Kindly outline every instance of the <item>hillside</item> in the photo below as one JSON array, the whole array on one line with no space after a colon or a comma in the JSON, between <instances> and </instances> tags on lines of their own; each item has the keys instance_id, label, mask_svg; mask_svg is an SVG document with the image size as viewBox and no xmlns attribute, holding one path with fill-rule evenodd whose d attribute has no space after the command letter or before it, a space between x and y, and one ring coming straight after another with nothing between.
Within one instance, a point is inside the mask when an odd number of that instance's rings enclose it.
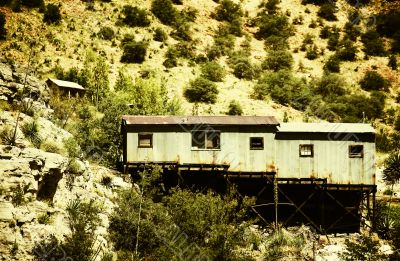
<instances>
[{"instance_id":1,"label":"hillside","mask_svg":"<svg viewBox=\"0 0 400 261\"><path fill-rule=\"evenodd\" d=\"M175 30L172 26L164 25L151 12L147 13L150 24L144 27L136 26L130 27L121 22L122 10L125 5L137 6L146 10L151 10L151 1L130 1L94 2L94 6L91 10L86 2L78 1L66 1L60 2L62 18L59 25L48 25L42 22L43 15L36 8L28 9L23 6L20 13L11 12L6 6L0 9L6 13L8 35L7 40L0 42L1 56L9 61L25 62L29 52L28 41L36 40L33 69L38 76L44 79L49 76L53 76L56 65L65 70L75 67L83 68L86 54L90 49L105 58L109 66L110 89L114 86L119 70L124 66L133 79L140 77L144 71L152 71L156 77L163 79L170 96L176 95L180 98L189 81L200 75L199 56L207 54L207 49L213 44L218 28L226 22L215 19L215 14L218 3L208 0L206 1L183 1L183 5L175 5L176 10L192 10L196 17L194 22L188 22L191 34L190 47L191 57L178 59L177 67L167 68L163 65L168 47L187 41L171 36ZM357 9L345 1L337 1L337 21L327 21L317 16L319 6L311 4L301 4L301 0L293 1L282 0L279 4L280 12L288 18L289 25L293 25L294 32L288 38L289 50L294 59L292 70L297 77L303 77L307 83L323 74L323 66L334 52L327 49L327 39L320 39L321 25L336 26L339 30L339 35L343 37L348 14ZM226 113L229 102L233 99L239 100L245 115L273 115L282 119L285 111L294 120L303 120L301 112L280 104L269 97L264 100L256 100L250 98L257 79L240 79L234 76L232 66L228 65L229 54L215 60L226 69L227 75L222 82L218 82L219 95L215 104L200 106L201 113L222 114ZM393 106L393 99L398 93L399 75L388 66L388 55L381 56L370 56L366 60L363 45L358 37L354 44L357 50L354 61L342 61L340 73L352 92L361 92L358 83L367 70L376 70L392 83L387 102L387 109ZM258 13L262 11L261 1L242 1L240 4L243 11L243 36L234 38L235 51L243 50L243 44L247 38L249 45L249 60L258 68L270 51L265 48L263 39L257 40L255 36L258 29L253 22ZM148 44L147 54L143 64L120 63L122 52L121 42L126 34L133 34L136 41L145 40ZM384 7L380 0L375 3L357 7L360 24L358 30L363 33L372 26L369 21L378 15ZM306 52L300 50L304 39L308 34L313 38L311 42L315 43L318 58L311 60L306 58ZM169 36L163 43L153 40L153 35L156 28L162 28ZM109 27L116 35L109 40L104 40L97 35L103 27ZM193 105L181 98L185 114L191 114ZM383 37L384 44L389 50L391 40Z\"/></svg>"}]
</instances>

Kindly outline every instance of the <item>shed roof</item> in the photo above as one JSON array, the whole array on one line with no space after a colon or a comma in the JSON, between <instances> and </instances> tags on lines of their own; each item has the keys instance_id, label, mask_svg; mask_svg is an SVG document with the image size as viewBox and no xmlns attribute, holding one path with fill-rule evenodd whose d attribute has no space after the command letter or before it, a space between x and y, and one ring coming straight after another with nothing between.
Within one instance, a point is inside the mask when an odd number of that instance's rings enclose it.
<instances>
[{"instance_id":1,"label":"shed roof","mask_svg":"<svg viewBox=\"0 0 400 261\"><path fill-rule=\"evenodd\" d=\"M86 90L82 86L74 82L67 81L61 80L50 78L47 80L50 81L57 85L57 86L65 88L77 89L82 90Z\"/></svg>"},{"instance_id":2,"label":"shed roof","mask_svg":"<svg viewBox=\"0 0 400 261\"><path fill-rule=\"evenodd\" d=\"M125 115L121 118L126 121L126 124L131 125L195 125L199 124L220 125L279 125L279 122L272 116L135 116Z\"/></svg>"},{"instance_id":3,"label":"shed roof","mask_svg":"<svg viewBox=\"0 0 400 261\"><path fill-rule=\"evenodd\" d=\"M360 123L282 123L278 128L279 132L295 132L300 133L298 132L309 133L375 133L374 128L370 124Z\"/></svg>"}]
</instances>

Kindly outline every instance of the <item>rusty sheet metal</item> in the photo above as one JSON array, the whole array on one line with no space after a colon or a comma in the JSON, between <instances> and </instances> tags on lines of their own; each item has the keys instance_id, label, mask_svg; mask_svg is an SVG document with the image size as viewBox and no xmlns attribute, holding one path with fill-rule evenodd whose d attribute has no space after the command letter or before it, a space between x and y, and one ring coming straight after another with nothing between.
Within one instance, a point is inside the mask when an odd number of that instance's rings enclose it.
<instances>
[{"instance_id":1,"label":"rusty sheet metal","mask_svg":"<svg viewBox=\"0 0 400 261\"><path fill-rule=\"evenodd\" d=\"M126 121L126 124L131 125L194 125L198 124L221 125L279 125L279 123L274 116L269 116L139 116L123 115L122 119Z\"/></svg>"}]
</instances>

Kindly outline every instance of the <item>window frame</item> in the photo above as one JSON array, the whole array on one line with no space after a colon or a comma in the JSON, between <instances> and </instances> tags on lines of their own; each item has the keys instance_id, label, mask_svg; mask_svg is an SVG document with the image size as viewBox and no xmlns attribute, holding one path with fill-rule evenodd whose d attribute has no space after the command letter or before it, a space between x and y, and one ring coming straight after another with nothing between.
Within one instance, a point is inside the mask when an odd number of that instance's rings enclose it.
<instances>
[{"instance_id":1,"label":"window frame","mask_svg":"<svg viewBox=\"0 0 400 261\"><path fill-rule=\"evenodd\" d=\"M153 133L143 132L139 133L138 134L138 148L153 148ZM141 145L140 141L142 140L140 139L144 139L144 136L150 137L150 145L148 146Z\"/></svg>"},{"instance_id":2,"label":"window frame","mask_svg":"<svg viewBox=\"0 0 400 261\"><path fill-rule=\"evenodd\" d=\"M364 145L360 144L352 144L354 145L349 145L348 150L348 154L349 158L364 158ZM354 147L361 147L361 152L359 153L352 153L352 148Z\"/></svg>"},{"instance_id":3,"label":"window frame","mask_svg":"<svg viewBox=\"0 0 400 261\"><path fill-rule=\"evenodd\" d=\"M314 144L299 144L299 157L305 158L309 157L307 158L313 158L314 156ZM310 148L311 154L307 155L309 154L302 154L302 149L305 148Z\"/></svg>"},{"instance_id":4,"label":"window frame","mask_svg":"<svg viewBox=\"0 0 400 261\"><path fill-rule=\"evenodd\" d=\"M192 131L191 132L191 150L197 151L200 150L205 150L209 151L216 150L221 150L221 131L217 130L194 130ZM204 133L204 147L197 147L193 146L193 136L195 132L199 132ZM211 133L217 133L218 137L218 147L208 148L207 147L208 136Z\"/></svg>"},{"instance_id":5,"label":"window frame","mask_svg":"<svg viewBox=\"0 0 400 261\"><path fill-rule=\"evenodd\" d=\"M250 137L249 142L251 143L249 144L250 150L264 150L264 137ZM254 139L261 139L261 147L254 147L251 145L255 142L251 141Z\"/></svg>"}]
</instances>

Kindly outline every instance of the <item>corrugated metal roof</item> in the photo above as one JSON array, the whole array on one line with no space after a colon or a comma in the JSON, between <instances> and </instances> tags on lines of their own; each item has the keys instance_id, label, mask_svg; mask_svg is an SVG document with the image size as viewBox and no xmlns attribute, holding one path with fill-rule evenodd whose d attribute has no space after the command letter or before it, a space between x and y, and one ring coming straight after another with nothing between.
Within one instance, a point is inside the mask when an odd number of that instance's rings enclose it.
<instances>
[{"instance_id":1,"label":"corrugated metal roof","mask_svg":"<svg viewBox=\"0 0 400 261\"><path fill-rule=\"evenodd\" d=\"M163 125L194 125L198 124L221 125L279 125L278 121L272 116L135 116L125 115L121 117L127 124L142 125L140 124Z\"/></svg>"},{"instance_id":2,"label":"corrugated metal roof","mask_svg":"<svg viewBox=\"0 0 400 261\"><path fill-rule=\"evenodd\" d=\"M49 80L55 84L60 87L76 89L85 90L82 86L74 82L67 81L55 79L49 78Z\"/></svg>"},{"instance_id":3,"label":"corrugated metal roof","mask_svg":"<svg viewBox=\"0 0 400 261\"><path fill-rule=\"evenodd\" d=\"M374 128L370 124L358 123L282 123L278 129L279 132L298 132L319 133L375 133Z\"/></svg>"}]
</instances>

